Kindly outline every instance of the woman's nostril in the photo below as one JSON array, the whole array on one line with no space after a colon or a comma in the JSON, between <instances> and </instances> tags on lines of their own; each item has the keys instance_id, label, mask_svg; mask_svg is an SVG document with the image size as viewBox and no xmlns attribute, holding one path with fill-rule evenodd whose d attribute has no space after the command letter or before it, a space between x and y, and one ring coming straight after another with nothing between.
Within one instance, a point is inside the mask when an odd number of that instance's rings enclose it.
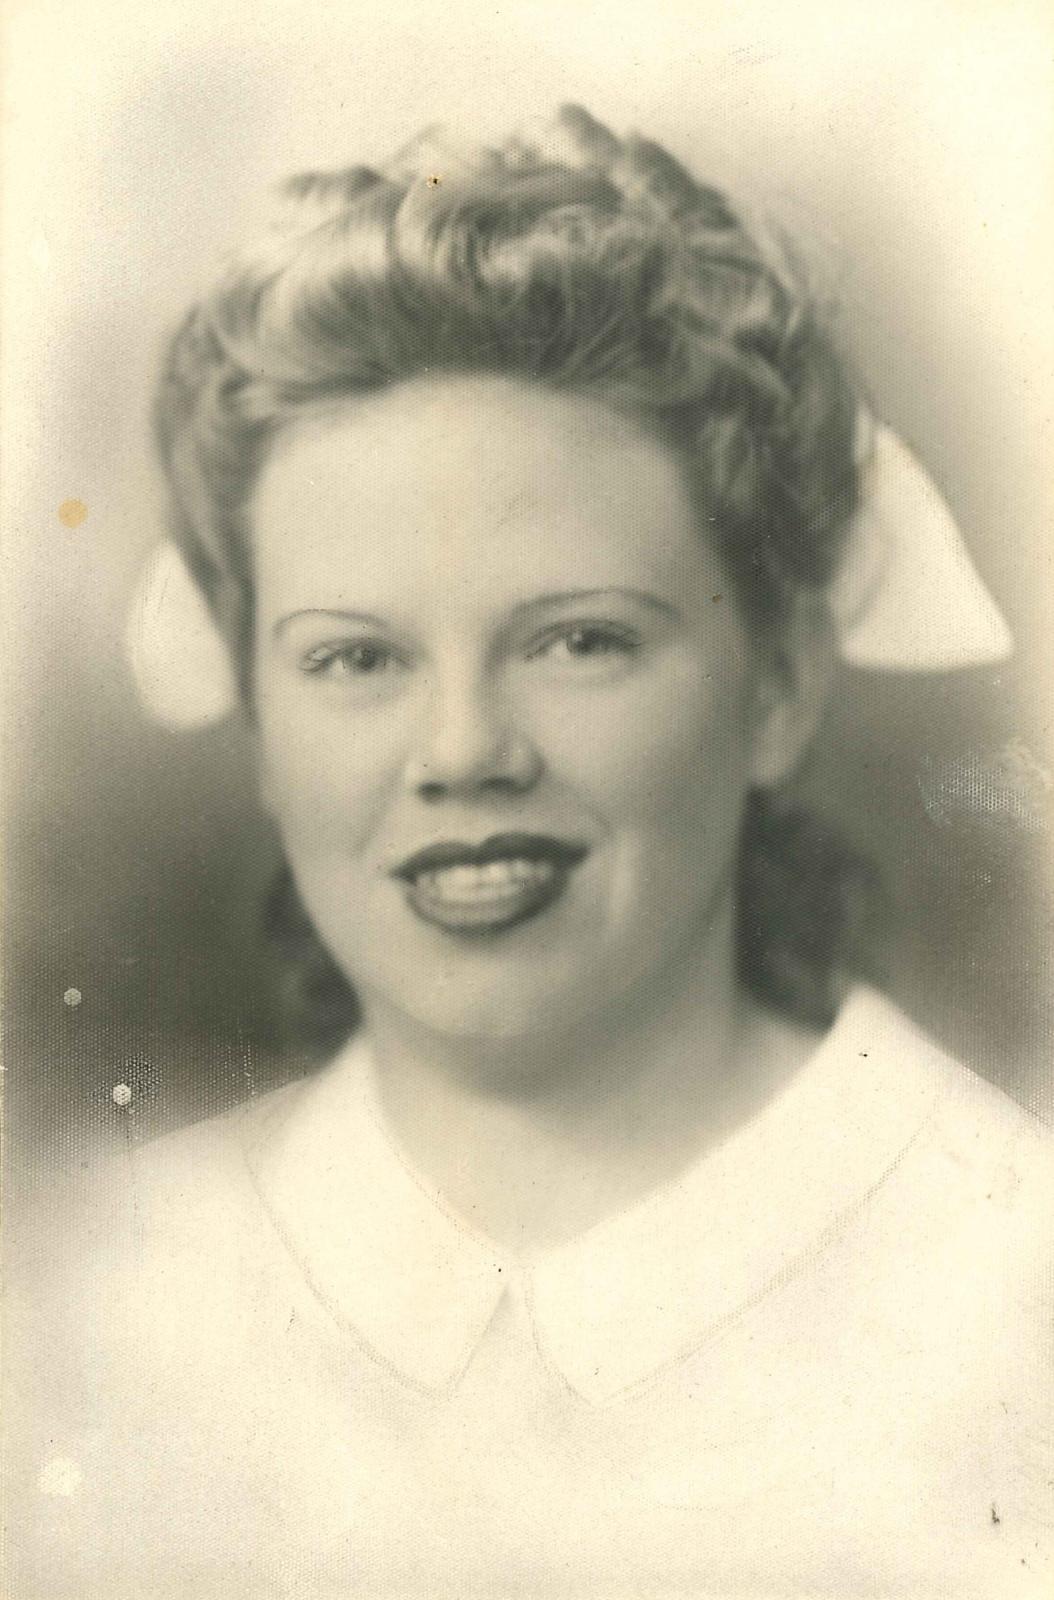
<instances>
[{"instance_id":1,"label":"woman's nostril","mask_svg":"<svg viewBox=\"0 0 1054 1600\"><path fill-rule=\"evenodd\" d=\"M494 774L484 780L482 787L489 790L504 794L517 794L528 785L519 774Z\"/></svg>"}]
</instances>

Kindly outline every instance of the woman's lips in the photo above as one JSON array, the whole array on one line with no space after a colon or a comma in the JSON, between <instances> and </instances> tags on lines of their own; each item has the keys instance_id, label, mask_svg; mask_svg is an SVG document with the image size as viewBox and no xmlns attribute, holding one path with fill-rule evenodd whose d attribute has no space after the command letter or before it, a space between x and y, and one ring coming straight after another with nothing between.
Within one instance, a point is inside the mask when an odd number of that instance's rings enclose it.
<instances>
[{"instance_id":1,"label":"woman's lips","mask_svg":"<svg viewBox=\"0 0 1054 1600\"><path fill-rule=\"evenodd\" d=\"M417 853L400 866L393 875L407 884L407 901L413 911L428 923L457 934L483 934L506 930L544 911L564 893L571 871L587 855L587 847L546 836L520 833L495 835L475 847L458 841L443 842Z\"/></svg>"}]
</instances>

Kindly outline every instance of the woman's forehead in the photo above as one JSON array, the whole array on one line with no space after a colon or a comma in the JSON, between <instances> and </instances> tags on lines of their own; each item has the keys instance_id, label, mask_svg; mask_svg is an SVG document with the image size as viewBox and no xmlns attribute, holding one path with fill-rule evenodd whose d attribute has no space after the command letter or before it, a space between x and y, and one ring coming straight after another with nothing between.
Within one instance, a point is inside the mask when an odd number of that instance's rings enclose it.
<instances>
[{"instance_id":1,"label":"woman's forehead","mask_svg":"<svg viewBox=\"0 0 1054 1600\"><path fill-rule=\"evenodd\" d=\"M488 375L449 374L405 381L378 392L314 408L279 432L261 476L255 499L273 498L275 478L302 494L305 480L324 492L343 482L362 502L389 505L393 485L402 497L461 499L488 506L515 491L541 503L570 489L562 474L572 472L582 500L618 499L624 478L632 472L643 495L651 487L676 495L678 471L672 454L629 417L591 396L550 389L521 380Z\"/></svg>"},{"instance_id":2,"label":"woman's forehead","mask_svg":"<svg viewBox=\"0 0 1054 1600\"><path fill-rule=\"evenodd\" d=\"M416 381L315 415L286 432L261 474L252 505L257 574L263 601L332 585L396 597L404 592L478 590L519 597L522 590L616 585L709 583L712 565L673 453L630 421L591 399L487 377Z\"/></svg>"}]
</instances>

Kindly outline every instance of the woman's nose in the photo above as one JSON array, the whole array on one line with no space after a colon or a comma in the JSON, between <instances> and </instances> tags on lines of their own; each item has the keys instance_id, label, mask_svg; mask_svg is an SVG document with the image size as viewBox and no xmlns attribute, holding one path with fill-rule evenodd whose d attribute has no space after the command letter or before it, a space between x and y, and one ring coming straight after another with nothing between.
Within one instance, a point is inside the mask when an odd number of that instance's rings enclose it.
<instances>
[{"instance_id":1,"label":"woman's nose","mask_svg":"<svg viewBox=\"0 0 1054 1600\"><path fill-rule=\"evenodd\" d=\"M525 792L537 781L542 769L542 759L535 743L520 725L500 695L476 685L465 685L435 694L417 748L408 762L408 784L424 801L435 802L445 798L464 798L478 793L515 794Z\"/></svg>"}]
</instances>

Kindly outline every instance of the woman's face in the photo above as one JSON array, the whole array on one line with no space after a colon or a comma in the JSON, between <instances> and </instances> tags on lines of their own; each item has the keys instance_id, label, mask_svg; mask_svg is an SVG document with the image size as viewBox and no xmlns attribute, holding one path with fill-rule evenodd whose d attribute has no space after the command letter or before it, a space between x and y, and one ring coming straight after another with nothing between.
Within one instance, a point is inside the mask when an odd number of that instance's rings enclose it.
<instances>
[{"instance_id":1,"label":"woman's face","mask_svg":"<svg viewBox=\"0 0 1054 1600\"><path fill-rule=\"evenodd\" d=\"M654 999L703 945L730 880L745 792L772 756L765 731L776 696L749 641L722 567L698 530L674 460L664 447L597 403L492 378L447 377L409 383L312 420L282 437L262 474L253 503L257 593L256 686L263 789L311 917L369 1013L383 1009L447 1035L506 1037L578 1024L624 1002Z\"/></svg>"}]
</instances>

